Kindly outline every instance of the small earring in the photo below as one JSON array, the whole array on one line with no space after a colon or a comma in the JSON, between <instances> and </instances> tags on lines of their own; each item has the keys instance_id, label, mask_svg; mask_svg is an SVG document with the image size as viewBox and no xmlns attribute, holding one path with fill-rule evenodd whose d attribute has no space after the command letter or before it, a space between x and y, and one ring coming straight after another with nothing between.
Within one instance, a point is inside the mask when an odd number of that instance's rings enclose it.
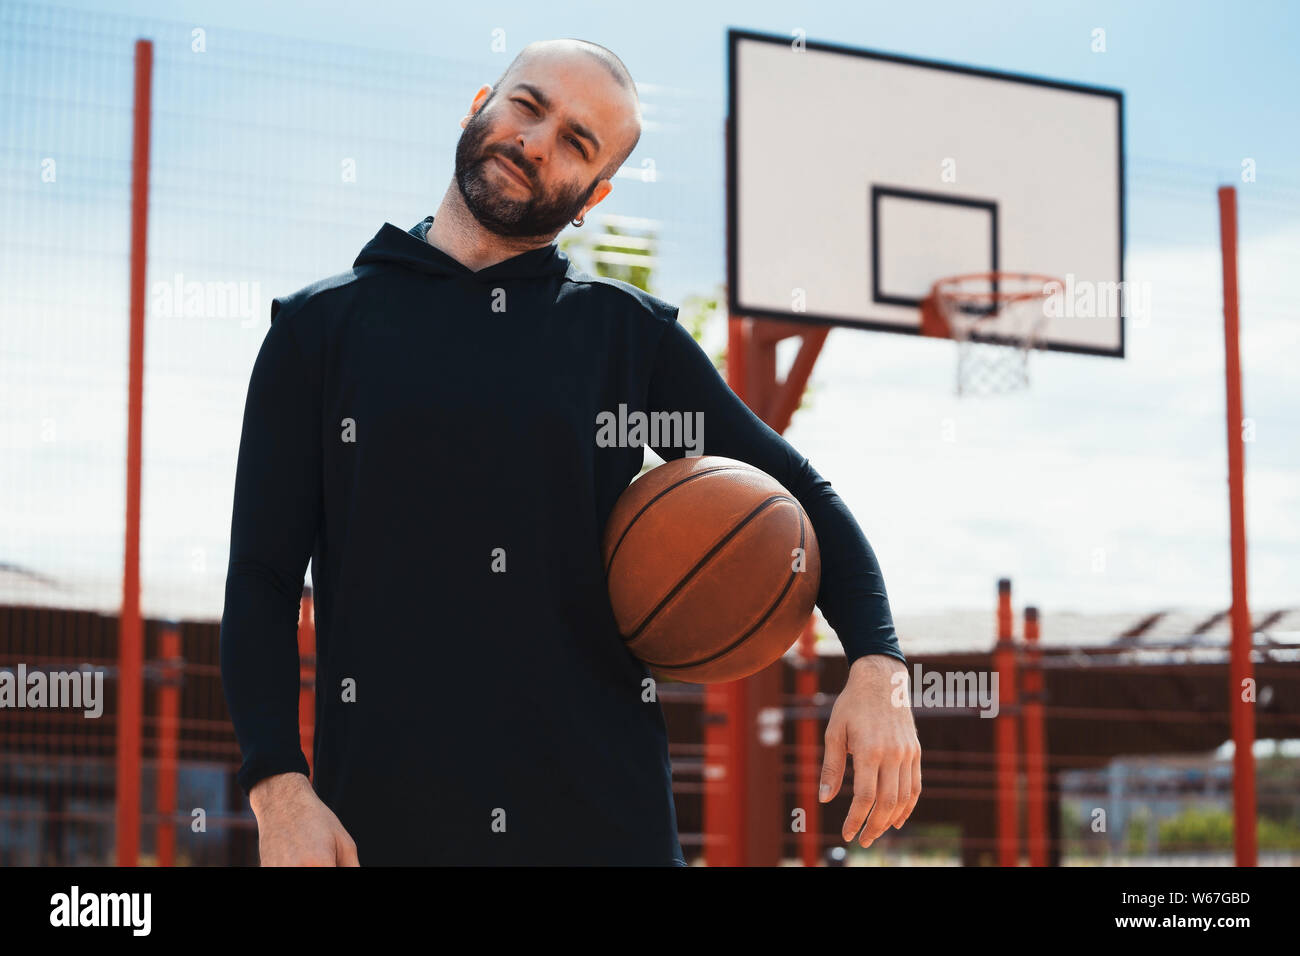
<instances>
[{"instance_id":1,"label":"small earring","mask_svg":"<svg viewBox=\"0 0 1300 956\"><path fill-rule=\"evenodd\" d=\"M586 217L580 217L575 220L571 220L571 224L576 227L581 227L584 223Z\"/></svg>"}]
</instances>

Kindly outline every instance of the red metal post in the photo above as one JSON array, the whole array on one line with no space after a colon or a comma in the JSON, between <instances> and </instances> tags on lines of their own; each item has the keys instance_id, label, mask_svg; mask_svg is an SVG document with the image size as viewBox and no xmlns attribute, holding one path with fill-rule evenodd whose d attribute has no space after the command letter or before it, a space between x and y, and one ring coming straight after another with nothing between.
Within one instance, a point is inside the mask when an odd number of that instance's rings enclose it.
<instances>
[{"instance_id":1,"label":"red metal post","mask_svg":"<svg viewBox=\"0 0 1300 956\"><path fill-rule=\"evenodd\" d=\"M1010 579L1001 579L998 583L998 639L994 655L995 670L999 677L999 708L995 730L997 801L997 829L998 865L1007 867L1019 865L1018 835L1016 697L1016 683Z\"/></svg>"},{"instance_id":2,"label":"red metal post","mask_svg":"<svg viewBox=\"0 0 1300 956\"><path fill-rule=\"evenodd\" d=\"M1246 683L1253 682L1252 629L1248 603L1244 498L1244 423L1239 336L1236 188L1227 186L1218 189L1221 235L1225 329L1225 349L1232 590L1230 681L1230 707L1234 744L1234 830L1236 866L1256 866L1257 856L1255 767L1253 755L1255 720L1252 701L1245 700Z\"/></svg>"},{"instance_id":3,"label":"red metal post","mask_svg":"<svg viewBox=\"0 0 1300 956\"><path fill-rule=\"evenodd\" d=\"M116 857L118 866L136 866L138 858L141 790L140 773L141 750L143 641L140 608L140 493L141 487L144 327L146 284L152 57L152 42L138 39L135 48L131 222L131 246L129 270L129 358L125 535L122 608L119 620L118 705L116 736Z\"/></svg>"},{"instance_id":4,"label":"red metal post","mask_svg":"<svg viewBox=\"0 0 1300 956\"><path fill-rule=\"evenodd\" d=\"M804 809L806 831L801 842L801 859L804 866L818 866L821 859L821 815L818 795L821 765L820 758L821 745L820 722L811 712L819 687L819 669L815 646L814 618L810 617L799 639L799 654L802 666L795 674L796 694L802 706L809 710L811 715L797 719L796 732L796 761L798 788L798 806Z\"/></svg>"},{"instance_id":5,"label":"red metal post","mask_svg":"<svg viewBox=\"0 0 1300 956\"><path fill-rule=\"evenodd\" d=\"M742 742L733 731L738 721L737 711L744 711L735 701L742 689L741 682L706 685L704 711L703 850L704 861L710 866L740 866L743 829L743 792L743 778L740 773Z\"/></svg>"},{"instance_id":6,"label":"red metal post","mask_svg":"<svg viewBox=\"0 0 1300 956\"><path fill-rule=\"evenodd\" d=\"M745 680L747 724L754 732L747 734L747 829L745 833L745 858L748 866L775 866L781 863L784 838L788 826L784 753L772 744L770 718L783 712L784 664L776 664ZM745 336L744 389L735 389L750 408L773 430L781 434L788 428L806 390L808 381L830 329L767 319L750 323ZM777 350L780 342L798 336L800 348L783 380L778 378ZM811 803L801 801L800 808L821 808L814 793ZM796 795L799 799L799 762L796 756L793 768L796 774ZM804 627L812 626L811 614Z\"/></svg>"},{"instance_id":7,"label":"red metal post","mask_svg":"<svg viewBox=\"0 0 1300 956\"><path fill-rule=\"evenodd\" d=\"M786 798L784 748L785 723L783 706L784 662L778 662L744 679L743 741L745 770L743 794L745 816L743 831L743 859L746 866L777 866L781 863L786 833L790 832ZM749 322L745 334L744 384L736 392L759 417L772 427L771 412L784 392L777 377L776 339L768 338L766 322Z\"/></svg>"},{"instance_id":8,"label":"red metal post","mask_svg":"<svg viewBox=\"0 0 1300 956\"><path fill-rule=\"evenodd\" d=\"M1027 844L1030 866L1048 866L1048 842L1046 784L1046 755L1044 701L1043 695L1045 683L1039 639L1038 610L1028 606L1024 613L1024 636L1027 654L1026 668L1023 679L1024 693L1022 698L1026 785Z\"/></svg>"},{"instance_id":9,"label":"red metal post","mask_svg":"<svg viewBox=\"0 0 1300 956\"><path fill-rule=\"evenodd\" d=\"M746 781L747 777L746 682L742 680L719 684L708 684L705 689L704 851L706 863L711 866L745 866ZM729 385L741 398L745 398L748 320L730 316L728 325L727 380Z\"/></svg>"},{"instance_id":10,"label":"red metal post","mask_svg":"<svg viewBox=\"0 0 1300 956\"><path fill-rule=\"evenodd\" d=\"M309 773L313 771L315 692L315 656L316 652L314 606L314 600L310 588L305 588L300 604L300 617L297 637L300 663L300 693L299 710L300 742L309 767Z\"/></svg>"},{"instance_id":11,"label":"red metal post","mask_svg":"<svg viewBox=\"0 0 1300 956\"><path fill-rule=\"evenodd\" d=\"M160 661L160 682L158 694L158 710L159 716L157 754L156 799L158 818L156 833L158 867L170 867L174 865L175 847L175 819L177 791L178 752L181 682L181 641L177 624L169 623L161 634Z\"/></svg>"}]
</instances>

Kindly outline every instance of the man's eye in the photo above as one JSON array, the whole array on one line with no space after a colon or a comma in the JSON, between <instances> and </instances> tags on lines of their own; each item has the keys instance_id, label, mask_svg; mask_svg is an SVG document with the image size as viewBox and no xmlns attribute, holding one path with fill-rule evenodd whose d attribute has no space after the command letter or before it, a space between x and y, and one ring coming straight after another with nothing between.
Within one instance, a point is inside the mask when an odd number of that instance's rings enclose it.
<instances>
[{"instance_id":1,"label":"man's eye","mask_svg":"<svg viewBox=\"0 0 1300 956\"><path fill-rule=\"evenodd\" d=\"M526 108L535 115L540 115L533 104L521 98L513 98L513 102L517 103ZM570 136L566 138L583 157L586 158L586 153L581 143L575 138Z\"/></svg>"}]
</instances>

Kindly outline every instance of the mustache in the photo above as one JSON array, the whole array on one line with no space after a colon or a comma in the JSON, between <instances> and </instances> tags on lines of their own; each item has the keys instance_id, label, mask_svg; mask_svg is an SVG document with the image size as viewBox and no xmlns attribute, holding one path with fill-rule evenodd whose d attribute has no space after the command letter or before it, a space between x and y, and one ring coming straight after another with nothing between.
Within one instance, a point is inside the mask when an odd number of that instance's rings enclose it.
<instances>
[{"instance_id":1,"label":"mustache","mask_svg":"<svg viewBox=\"0 0 1300 956\"><path fill-rule=\"evenodd\" d=\"M529 181L530 185L536 185L535 171L530 163L517 151L505 148L498 148L486 154L484 158L484 163L494 155L499 155L511 161Z\"/></svg>"}]
</instances>

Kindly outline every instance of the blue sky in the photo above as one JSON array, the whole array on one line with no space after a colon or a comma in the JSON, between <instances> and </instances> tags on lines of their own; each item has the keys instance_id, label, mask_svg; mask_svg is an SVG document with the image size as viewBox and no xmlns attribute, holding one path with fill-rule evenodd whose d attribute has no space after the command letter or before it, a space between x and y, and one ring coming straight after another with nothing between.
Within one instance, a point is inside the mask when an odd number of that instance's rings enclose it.
<instances>
[{"instance_id":1,"label":"blue sky","mask_svg":"<svg viewBox=\"0 0 1300 956\"><path fill-rule=\"evenodd\" d=\"M1256 160L1257 182L1241 185L1243 355L1247 414L1256 421L1256 439L1246 447L1252 605L1259 611L1296 603L1295 571L1300 566L1300 391L1295 373L1295 263L1300 256L1300 5L1257 3L504 4L489 7L376 0L365 5L231 2L62 2L60 8L111 13L117 28L138 17L138 32L183 34L202 25L213 48L249 47L320 59L322 43L365 49L355 55L371 69L397 54L448 65L420 89L424 71L394 81L437 173L413 172L403 183L428 182L428 194L365 192L363 206L330 207L312 233L276 243L275 215L313 202L310 142L299 153L284 146L279 168L259 168L253 187L266 192L265 219L248 223L247 237L223 235L221 247L243 262L274 263L258 274L265 299L342 269L385 218L406 226L434 209L450 171L454 126L478 83L493 82L510 56L533 38L579 36L608 45L624 59L653 107L652 126L632 160L654 155L664 173L657 192L619 181L605 208L642 216L658 215L677 224L666 232L659 292L673 301L724 281L721 123L725 112L725 28L734 26L1123 89L1129 198L1127 276L1153 283L1153 321L1131 332L1125 361L1063 355L1035 355L1033 391L1025 395L972 403L951 397L951 344L861 331L835 330L817 366L810 408L786 435L841 492L879 555L896 612L993 605L995 579L1011 575L1019 596L1051 611L1225 607L1229 599L1222 334L1214 187L1236 181L1243 156ZM151 387L160 404L173 406L195 396L181 356L198 347L228 357L202 407L213 427L207 432L156 414L146 426L146 610L170 608L180 562L191 568L193 601L184 606L219 610L234 445L249 367L265 323L234 339L207 328L201 340L151 332ZM230 168L257 151L259 129L329 124L331 104L365 111L369 92L344 88L353 50L338 50L339 76L322 76L317 101L260 101L241 88L219 105L235 116L256 114L263 125L203 141L204 131L188 129L165 156L231 149ZM226 183L204 180L205 192L178 175L156 184L155 280L199 261L177 209L211 210ZM39 564L55 552L47 530L59 518L46 506L3 505L15 534L13 557ZM84 566L107 566L121 534L103 516L121 508L115 471L73 526L103 534ZM93 354L117 348L114 331L87 354L47 353L13 408L49 405L56 367L94 369ZM38 83L68 83L94 65L58 53L56 38L30 55L44 64ZM92 172L74 206L108 223L119 213L98 209L95 183L121 194L121 170ZM376 107L367 135L374 162L393 161L384 138L393 114ZM22 269L78 269L76 259L27 262L15 253L0 278L11 279ZM66 481L73 458L32 460L30 473ZM84 394L79 406L63 404L58 416L74 431L94 411ZM243 208L253 201L235 179L226 200ZM1106 30L1106 53L1091 52L1092 30ZM103 242L120 252L121 230L105 227ZM505 30L507 53L492 52L492 30ZM116 427L85 447L114 448ZM8 338L10 355L36 340Z\"/></svg>"},{"instance_id":2,"label":"blue sky","mask_svg":"<svg viewBox=\"0 0 1300 956\"><path fill-rule=\"evenodd\" d=\"M254 0L125 0L108 3L64 0L58 6L133 15L482 62L484 83L495 79L502 56L489 50L491 30L506 29L512 51L532 39L576 35L614 48L639 81L681 87L707 98L720 97L724 84L724 32L730 26L784 34L797 27L814 39L1122 88L1129 92L1129 151L1198 165L1223 163L1233 168L1244 144L1267 167L1296 178L1300 141L1295 98L1297 44L1300 40L1300 8L1288 2L1217 3L1201 2L914 2L806 3L743 2L703 4L666 0L635 14L627 7L602 3L472 5L374 0L363 7L295 0L267 4ZM1107 31L1107 54L1091 53L1091 32L1099 26Z\"/></svg>"}]
</instances>

